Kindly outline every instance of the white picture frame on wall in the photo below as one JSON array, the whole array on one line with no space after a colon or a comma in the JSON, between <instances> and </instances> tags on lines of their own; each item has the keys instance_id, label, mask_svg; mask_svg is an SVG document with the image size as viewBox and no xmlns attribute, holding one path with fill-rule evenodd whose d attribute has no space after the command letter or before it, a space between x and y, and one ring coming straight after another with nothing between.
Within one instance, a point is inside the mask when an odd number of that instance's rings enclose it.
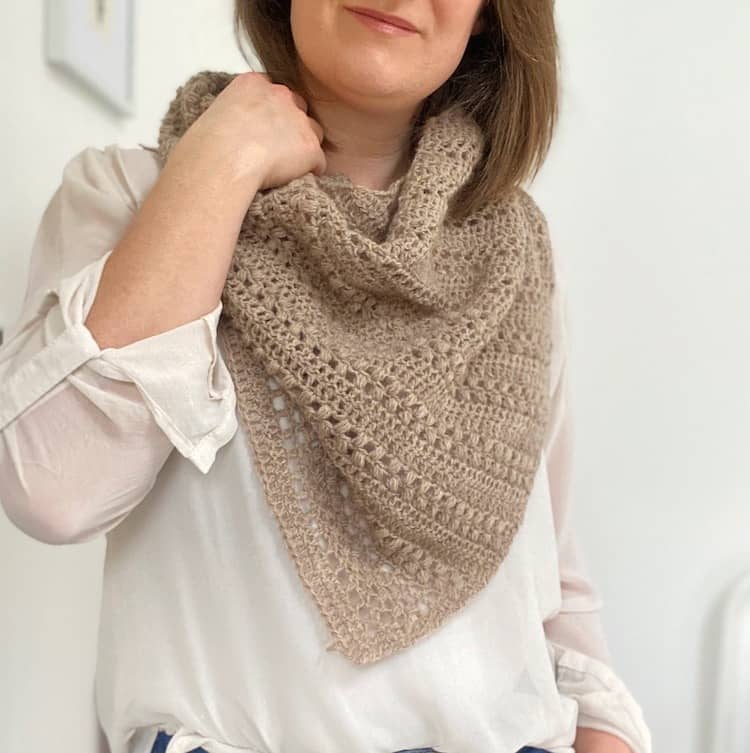
<instances>
[{"instance_id":1,"label":"white picture frame on wall","mask_svg":"<svg viewBox=\"0 0 750 753\"><path fill-rule=\"evenodd\" d=\"M45 0L45 47L47 61L67 74L87 88L120 114L133 114L133 60L134 0Z\"/></svg>"}]
</instances>

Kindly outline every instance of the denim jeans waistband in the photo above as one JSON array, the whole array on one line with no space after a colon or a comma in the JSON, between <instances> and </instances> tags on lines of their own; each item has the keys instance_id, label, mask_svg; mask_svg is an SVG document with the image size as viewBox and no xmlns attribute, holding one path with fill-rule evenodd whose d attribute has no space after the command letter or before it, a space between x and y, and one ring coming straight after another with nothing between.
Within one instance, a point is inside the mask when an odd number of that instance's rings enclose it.
<instances>
[{"instance_id":1,"label":"denim jeans waistband","mask_svg":"<svg viewBox=\"0 0 750 753\"><path fill-rule=\"evenodd\" d=\"M172 736L168 734L163 730L159 730L150 753L165 753L167 745ZM424 748L404 749L392 753L444 753L430 747ZM529 746L525 746L516 753L549 753L539 748ZM190 753L207 753L204 748L200 747L192 750Z\"/></svg>"}]
</instances>

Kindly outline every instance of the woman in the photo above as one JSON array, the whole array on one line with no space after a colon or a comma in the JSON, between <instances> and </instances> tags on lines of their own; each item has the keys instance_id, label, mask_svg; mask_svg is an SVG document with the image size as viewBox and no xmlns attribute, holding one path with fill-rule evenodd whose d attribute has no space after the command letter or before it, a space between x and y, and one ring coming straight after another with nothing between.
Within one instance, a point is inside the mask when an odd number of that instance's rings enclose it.
<instances>
[{"instance_id":1,"label":"woman","mask_svg":"<svg viewBox=\"0 0 750 753\"><path fill-rule=\"evenodd\" d=\"M571 429L565 363L564 286L540 210L518 185L542 162L556 113L556 44L550 0L423 0L352 7L337 0L237 1L235 22L250 38L268 74L199 73L181 87L163 119L157 149L87 148L68 163L34 241L29 285L21 317L0 353L0 479L4 509L19 529L46 543L75 543L107 534L96 689L99 718L112 753L374 751L650 753L650 736L637 703L610 667L598 615L600 602L578 558L567 498Z\"/></svg>"}]
</instances>

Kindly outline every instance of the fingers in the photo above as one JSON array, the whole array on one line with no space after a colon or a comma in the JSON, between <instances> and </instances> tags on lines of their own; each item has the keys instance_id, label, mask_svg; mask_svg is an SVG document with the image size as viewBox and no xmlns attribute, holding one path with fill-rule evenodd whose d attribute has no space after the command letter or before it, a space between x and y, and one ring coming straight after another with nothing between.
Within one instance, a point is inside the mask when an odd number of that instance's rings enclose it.
<instances>
[{"instance_id":1,"label":"fingers","mask_svg":"<svg viewBox=\"0 0 750 753\"><path fill-rule=\"evenodd\" d=\"M321 154L319 159L313 172L319 176L324 174L327 168L327 161L324 153L321 149Z\"/></svg>"},{"instance_id":2,"label":"fingers","mask_svg":"<svg viewBox=\"0 0 750 753\"><path fill-rule=\"evenodd\" d=\"M255 75L261 76L268 81L272 83L272 86L278 87L286 92L291 98L297 107L305 113L308 113L308 103L299 93L282 84L273 84L269 75L264 72L251 72ZM322 144L324 137L324 130L321 124L313 118L308 116L307 121L309 126L317 136L318 142ZM312 172L318 175L324 174L327 167L327 162L325 152L321 149L316 164L313 169Z\"/></svg>"},{"instance_id":3,"label":"fingers","mask_svg":"<svg viewBox=\"0 0 750 753\"><path fill-rule=\"evenodd\" d=\"M292 90L290 90L293 100L297 106L305 112L309 111L308 110L308 104L304 98L299 94Z\"/></svg>"},{"instance_id":4,"label":"fingers","mask_svg":"<svg viewBox=\"0 0 750 753\"><path fill-rule=\"evenodd\" d=\"M310 126L317 136L320 143L322 143L324 136L324 132L323 128L318 121L308 116L308 122Z\"/></svg>"},{"instance_id":5,"label":"fingers","mask_svg":"<svg viewBox=\"0 0 750 753\"><path fill-rule=\"evenodd\" d=\"M271 84L282 89L290 95L296 105L307 114L308 108L308 103L299 93L291 89L284 84ZM252 75L260 76L270 82L272 81L268 73L262 72L252 72Z\"/></svg>"}]
</instances>

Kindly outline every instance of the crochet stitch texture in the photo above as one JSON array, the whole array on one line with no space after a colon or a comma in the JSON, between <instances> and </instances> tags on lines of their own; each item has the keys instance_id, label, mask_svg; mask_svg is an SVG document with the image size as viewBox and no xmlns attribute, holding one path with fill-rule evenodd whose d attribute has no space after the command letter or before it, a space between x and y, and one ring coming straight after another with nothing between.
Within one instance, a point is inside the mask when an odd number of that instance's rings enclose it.
<instances>
[{"instance_id":1,"label":"crochet stitch texture","mask_svg":"<svg viewBox=\"0 0 750 753\"><path fill-rule=\"evenodd\" d=\"M436 629L487 584L504 559L522 521L541 454L550 410L551 311L554 277L546 220L532 198L520 188L457 223L449 219L448 204L481 159L484 140L479 126L458 107L428 119L406 174L381 191L355 185L345 175L306 175L278 188L257 192L245 216L223 292L219 337L236 390L238 410L249 441L250 456L296 567L325 621L332 639L328 647L359 663L369 663L406 647ZM177 141L236 74L202 70L179 88L160 125L158 152L163 165Z\"/></svg>"}]
</instances>

